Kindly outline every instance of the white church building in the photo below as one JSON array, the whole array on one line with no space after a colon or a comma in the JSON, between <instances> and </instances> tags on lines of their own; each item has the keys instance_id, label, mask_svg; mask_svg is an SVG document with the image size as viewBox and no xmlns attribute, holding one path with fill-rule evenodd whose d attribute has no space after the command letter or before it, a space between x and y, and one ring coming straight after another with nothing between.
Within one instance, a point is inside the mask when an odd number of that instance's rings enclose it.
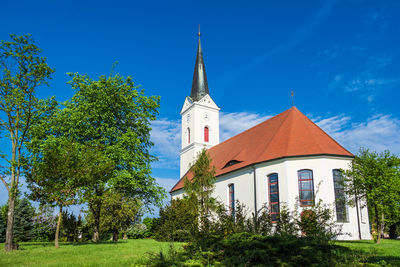
<instances>
[{"instance_id":1,"label":"white church building","mask_svg":"<svg viewBox=\"0 0 400 267\"><path fill-rule=\"evenodd\" d=\"M219 141L219 108L212 99L209 92L201 46L199 37L198 47L191 92L190 96L186 97L181 113L182 137L180 156L180 179L170 191L172 198L179 198L184 194L183 183L185 175L192 179L189 167L195 160L198 153L204 148L208 149L209 154L216 169L216 181L214 195L218 200L233 210L236 199L245 204L250 213L260 209L264 204L268 205L273 221L279 213L281 205L285 205L290 209L294 207L297 202L300 209L312 206L317 199L322 199L324 203L333 205L335 219L346 235L340 236L340 239L371 239L367 208L358 204L358 208L347 205L345 201L340 201L344 196L343 189L339 181L341 177L339 169L348 169L354 155L339 144L295 107L289 109L221 143Z\"/></svg>"}]
</instances>

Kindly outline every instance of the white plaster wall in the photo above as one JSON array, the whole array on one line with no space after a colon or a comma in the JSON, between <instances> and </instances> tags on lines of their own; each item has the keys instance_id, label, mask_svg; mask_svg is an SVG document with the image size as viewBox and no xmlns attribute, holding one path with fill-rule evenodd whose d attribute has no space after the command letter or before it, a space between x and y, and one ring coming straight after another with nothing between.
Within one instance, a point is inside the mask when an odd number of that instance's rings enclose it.
<instances>
[{"instance_id":1,"label":"white plaster wall","mask_svg":"<svg viewBox=\"0 0 400 267\"><path fill-rule=\"evenodd\" d=\"M278 173L279 189L279 199L281 204L285 204L290 209L294 209L299 194L297 171L304 169L309 169L313 171L314 187L314 191L316 195L316 201L321 198L325 204L331 205L332 210L335 212L334 203L334 192L333 175L332 171L335 169L348 169L351 160L347 158L328 156L318 156L314 157L306 157L290 158L261 163L256 165L256 181L257 203L257 209L260 209L264 203L268 205L268 185L267 176L272 173ZM223 175L217 178L216 187L213 196L226 205L228 205L228 185L233 183L235 187L235 198L248 207L249 216L253 212L255 207L254 200L254 171L253 167L248 167ZM338 238L344 240L358 239L358 233L357 212L355 207L348 206L348 215L349 221L345 223L338 223L342 228L343 235ZM367 209L363 208L360 212L359 218L362 236L362 239L371 239ZM181 197L184 190L180 190L172 194L172 198ZM336 215L334 212L334 218L336 221ZM300 213L302 208L300 207Z\"/></svg>"}]
</instances>

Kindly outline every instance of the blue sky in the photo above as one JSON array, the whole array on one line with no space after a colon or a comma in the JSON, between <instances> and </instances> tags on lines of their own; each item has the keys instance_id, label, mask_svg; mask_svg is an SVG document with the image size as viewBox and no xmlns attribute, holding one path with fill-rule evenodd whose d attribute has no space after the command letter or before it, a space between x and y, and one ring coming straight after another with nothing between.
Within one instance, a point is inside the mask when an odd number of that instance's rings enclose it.
<instances>
[{"instance_id":1,"label":"blue sky","mask_svg":"<svg viewBox=\"0 0 400 267\"><path fill-rule=\"evenodd\" d=\"M61 101L71 98L73 91L67 83L67 72L87 73L93 78L109 73L113 62L118 61L117 72L133 76L137 84L141 84L148 94L161 95L161 106L159 118L153 125L152 139L156 143L153 152L161 160L153 165L153 174L167 190L179 179L180 117L179 113L185 98L190 92L197 42L197 26L201 23L202 45L211 97L221 108L221 139L224 140L262 121L291 107L290 91L294 89L296 106L344 146L355 154L361 145L379 151L387 149L400 155L400 112L398 105L400 82L400 21L397 16L400 11L400 1L335 0L299 1L60 1L44 1L5 1L1 4L2 14L0 18L0 39L5 41L10 33L23 34L30 33L56 71L48 87L37 89L40 97L54 96ZM0 204L5 202L5 189L0 187ZM4 139L0 144L4 150L6 146Z\"/></svg>"}]
</instances>

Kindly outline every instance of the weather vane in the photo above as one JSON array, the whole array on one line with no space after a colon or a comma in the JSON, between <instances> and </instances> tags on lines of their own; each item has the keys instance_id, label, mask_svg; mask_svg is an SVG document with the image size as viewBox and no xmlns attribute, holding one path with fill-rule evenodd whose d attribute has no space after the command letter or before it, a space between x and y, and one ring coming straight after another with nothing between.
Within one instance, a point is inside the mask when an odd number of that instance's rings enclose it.
<instances>
[{"instance_id":1,"label":"weather vane","mask_svg":"<svg viewBox=\"0 0 400 267\"><path fill-rule=\"evenodd\" d=\"M291 93L292 105L293 107L294 105L294 92L292 89Z\"/></svg>"}]
</instances>

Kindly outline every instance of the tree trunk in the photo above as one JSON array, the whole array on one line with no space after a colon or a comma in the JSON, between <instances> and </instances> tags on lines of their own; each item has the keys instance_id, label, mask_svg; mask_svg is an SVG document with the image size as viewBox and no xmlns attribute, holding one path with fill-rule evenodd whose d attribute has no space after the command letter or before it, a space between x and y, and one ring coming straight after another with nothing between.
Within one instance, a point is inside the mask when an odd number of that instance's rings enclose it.
<instances>
[{"instance_id":1,"label":"tree trunk","mask_svg":"<svg viewBox=\"0 0 400 267\"><path fill-rule=\"evenodd\" d=\"M397 239L396 233L397 231L397 226L396 224L392 224L391 226L390 224L389 231L389 238L392 239Z\"/></svg>"},{"instance_id":2,"label":"tree trunk","mask_svg":"<svg viewBox=\"0 0 400 267\"><path fill-rule=\"evenodd\" d=\"M118 230L114 230L113 233L113 238L112 239L115 244L118 240L118 234L119 234Z\"/></svg>"},{"instance_id":3,"label":"tree trunk","mask_svg":"<svg viewBox=\"0 0 400 267\"><path fill-rule=\"evenodd\" d=\"M93 238L93 242L97 243L98 242L100 241L99 233L100 231L100 217L101 207L100 203L96 203L95 207L92 210L93 215L94 219L94 227Z\"/></svg>"},{"instance_id":4,"label":"tree trunk","mask_svg":"<svg viewBox=\"0 0 400 267\"><path fill-rule=\"evenodd\" d=\"M12 251L14 247L13 240L13 231L14 221L15 201L15 194L13 194L10 192L9 194L8 205L8 215L6 232L5 251L7 252ZM13 189L11 188L10 188L10 191Z\"/></svg>"},{"instance_id":5,"label":"tree trunk","mask_svg":"<svg viewBox=\"0 0 400 267\"><path fill-rule=\"evenodd\" d=\"M59 235L60 229L62 218L62 206L60 206L59 215L56 229L55 238L55 247L58 248L59 248Z\"/></svg>"},{"instance_id":6,"label":"tree trunk","mask_svg":"<svg viewBox=\"0 0 400 267\"><path fill-rule=\"evenodd\" d=\"M380 244L381 238L381 221L380 217L378 213L378 209L376 205L375 206L374 208L375 212L375 219L376 231L376 235L377 235L375 243L378 244Z\"/></svg>"}]
</instances>

